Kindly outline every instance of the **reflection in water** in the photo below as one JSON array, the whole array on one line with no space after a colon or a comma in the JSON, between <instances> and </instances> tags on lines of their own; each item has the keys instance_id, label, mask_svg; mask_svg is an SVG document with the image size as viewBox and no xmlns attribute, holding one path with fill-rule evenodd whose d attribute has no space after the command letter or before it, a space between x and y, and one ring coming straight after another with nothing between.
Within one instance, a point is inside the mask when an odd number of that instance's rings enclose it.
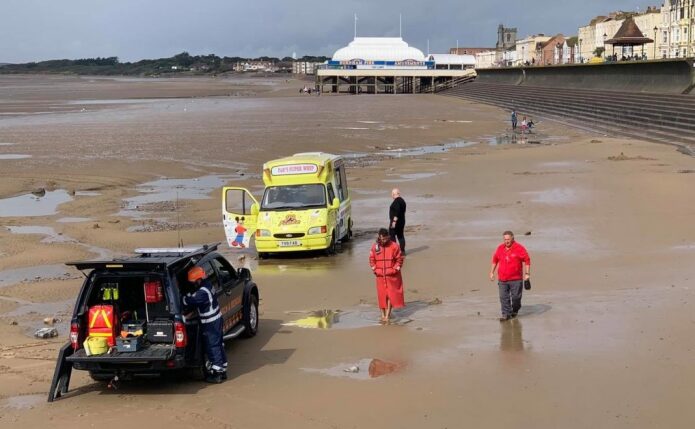
<instances>
[{"instance_id":1,"label":"reflection in water","mask_svg":"<svg viewBox=\"0 0 695 429\"><path fill-rule=\"evenodd\" d=\"M507 322L501 323L500 350L504 352L523 352L525 348L522 332L522 323L516 318Z\"/></svg>"}]
</instances>

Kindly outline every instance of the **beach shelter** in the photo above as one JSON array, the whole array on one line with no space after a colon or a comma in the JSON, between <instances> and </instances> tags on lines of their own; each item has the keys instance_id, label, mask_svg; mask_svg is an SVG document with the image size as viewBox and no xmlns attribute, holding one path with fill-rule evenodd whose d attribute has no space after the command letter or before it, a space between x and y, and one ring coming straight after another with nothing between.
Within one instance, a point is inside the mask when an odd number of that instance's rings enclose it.
<instances>
[{"instance_id":1,"label":"beach shelter","mask_svg":"<svg viewBox=\"0 0 695 429\"><path fill-rule=\"evenodd\" d=\"M615 47L617 46L621 47L622 55L628 57L634 54L634 46L641 46L641 53L644 54L644 45L655 41L645 36L639 28L634 19L630 17L625 20L615 35L610 39L605 41L605 43L613 46L613 54L615 54Z\"/></svg>"}]
</instances>

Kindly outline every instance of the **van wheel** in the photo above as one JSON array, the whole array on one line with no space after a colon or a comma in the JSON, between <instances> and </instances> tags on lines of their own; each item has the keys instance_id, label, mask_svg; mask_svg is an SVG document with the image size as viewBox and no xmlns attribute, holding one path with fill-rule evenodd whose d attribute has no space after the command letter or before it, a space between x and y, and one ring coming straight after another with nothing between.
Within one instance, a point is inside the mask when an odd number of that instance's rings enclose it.
<instances>
[{"instance_id":1,"label":"van wheel","mask_svg":"<svg viewBox=\"0 0 695 429\"><path fill-rule=\"evenodd\" d=\"M352 239L353 235L352 228L352 221L350 218L348 221L348 227L347 232L342 241L344 242L348 242Z\"/></svg>"},{"instance_id":2,"label":"van wheel","mask_svg":"<svg viewBox=\"0 0 695 429\"><path fill-rule=\"evenodd\" d=\"M335 234L335 230L332 234L331 241L329 245L326 249L326 254L330 256L330 255L334 255L337 254L337 244Z\"/></svg>"},{"instance_id":3,"label":"van wheel","mask_svg":"<svg viewBox=\"0 0 695 429\"><path fill-rule=\"evenodd\" d=\"M241 336L248 338L252 337L256 335L258 331L259 320L258 311L258 298L252 294L249 299L249 303L248 307L244 309L243 318L243 322L245 329Z\"/></svg>"},{"instance_id":4,"label":"van wheel","mask_svg":"<svg viewBox=\"0 0 695 429\"><path fill-rule=\"evenodd\" d=\"M262 260L268 258L268 253L266 252L258 252L258 258Z\"/></svg>"}]
</instances>

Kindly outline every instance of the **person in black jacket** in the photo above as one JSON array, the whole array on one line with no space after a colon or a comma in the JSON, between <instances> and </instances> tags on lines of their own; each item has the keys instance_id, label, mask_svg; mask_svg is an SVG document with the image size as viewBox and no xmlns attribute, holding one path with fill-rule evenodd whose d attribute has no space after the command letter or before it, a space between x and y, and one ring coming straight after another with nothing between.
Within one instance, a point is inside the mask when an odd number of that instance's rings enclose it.
<instances>
[{"instance_id":1,"label":"person in black jacket","mask_svg":"<svg viewBox=\"0 0 695 429\"><path fill-rule=\"evenodd\" d=\"M405 256L405 249L406 243L404 235L406 204L405 200L401 197L399 188L394 188L391 193L393 200L389 209L389 232L391 239L395 242L397 238L401 251Z\"/></svg>"}]
</instances>

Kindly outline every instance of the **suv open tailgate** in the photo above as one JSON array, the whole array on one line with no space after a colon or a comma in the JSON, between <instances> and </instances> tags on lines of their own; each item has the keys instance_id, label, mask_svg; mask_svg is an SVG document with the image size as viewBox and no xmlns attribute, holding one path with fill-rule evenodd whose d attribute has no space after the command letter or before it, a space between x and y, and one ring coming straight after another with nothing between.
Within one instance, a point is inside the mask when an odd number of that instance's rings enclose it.
<instances>
[{"instance_id":1,"label":"suv open tailgate","mask_svg":"<svg viewBox=\"0 0 695 429\"><path fill-rule=\"evenodd\" d=\"M87 363L94 362L111 363L115 364L120 363L137 363L159 361L166 361L171 359L175 356L176 350L175 345L165 344L152 344L142 350L134 352L122 352L114 351L108 354L87 356L84 349L78 350L66 358L67 362L78 363Z\"/></svg>"}]
</instances>

